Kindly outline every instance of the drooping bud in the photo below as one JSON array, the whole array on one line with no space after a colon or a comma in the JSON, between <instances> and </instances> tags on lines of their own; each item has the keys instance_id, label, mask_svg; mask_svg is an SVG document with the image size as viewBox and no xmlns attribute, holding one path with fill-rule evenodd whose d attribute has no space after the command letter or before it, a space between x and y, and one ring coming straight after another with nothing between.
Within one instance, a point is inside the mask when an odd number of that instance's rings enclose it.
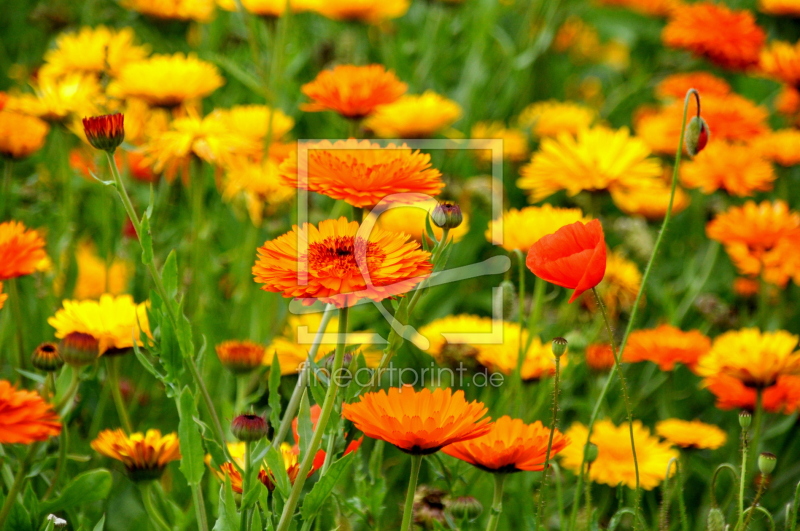
<instances>
[{"instance_id":1,"label":"drooping bud","mask_svg":"<svg viewBox=\"0 0 800 531\"><path fill-rule=\"evenodd\" d=\"M568 346L568 342L565 338L561 337L557 337L552 340L552 351L555 356L559 359L567 350Z\"/></svg>"},{"instance_id":2,"label":"drooping bud","mask_svg":"<svg viewBox=\"0 0 800 531\"><path fill-rule=\"evenodd\" d=\"M771 474L774 470L776 466L777 462L777 457L773 454L768 452L764 452L759 455L758 460L758 467L761 474L767 476Z\"/></svg>"},{"instance_id":3,"label":"drooping bud","mask_svg":"<svg viewBox=\"0 0 800 531\"><path fill-rule=\"evenodd\" d=\"M447 509L451 514L457 518L466 518L470 520L477 518L483 512L483 506L476 498L469 496L461 496L446 502Z\"/></svg>"},{"instance_id":4,"label":"drooping bud","mask_svg":"<svg viewBox=\"0 0 800 531\"><path fill-rule=\"evenodd\" d=\"M718 507L714 507L709 510L707 521L707 531L725 531L726 525L725 518L723 513Z\"/></svg>"},{"instance_id":5,"label":"drooping bud","mask_svg":"<svg viewBox=\"0 0 800 531\"><path fill-rule=\"evenodd\" d=\"M705 148L710 138L710 130L707 123L701 116L693 116L686 127L684 143L687 152L693 157Z\"/></svg>"},{"instance_id":6,"label":"drooping bud","mask_svg":"<svg viewBox=\"0 0 800 531\"><path fill-rule=\"evenodd\" d=\"M71 332L62 339L59 345L58 349L61 356L66 363L74 367L78 367L90 364L96 361L99 356L99 341L92 335L79 332Z\"/></svg>"},{"instance_id":7,"label":"drooping bud","mask_svg":"<svg viewBox=\"0 0 800 531\"><path fill-rule=\"evenodd\" d=\"M47 372L54 372L58 370L64 365L64 361L58 351L58 346L54 343L47 342L40 345L35 349L31 357L31 363L36 369Z\"/></svg>"},{"instance_id":8,"label":"drooping bud","mask_svg":"<svg viewBox=\"0 0 800 531\"><path fill-rule=\"evenodd\" d=\"M448 229L453 229L459 226L463 220L463 215L460 207L455 202L449 201L444 201L437 204L437 205L430 214L432 223L439 228Z\"/></svg>"},{"instance_id":9,"label":"drooping bud","mask_svg":"<svg viewBox=\"0 0 800 531\"><path fill-rule=\"evenodd\" d=\"M599 454L599 449L597 445L593 443L589 443L586 449L586 462L590 463L594 462L597 458Z\"/></svg>"},{"instance_id":10,"label":"drooping bud","mask_svg":"<svg viewBox=\"0 0 800 531\"><path fill-rule=\"evenodd\" d=\"M124 115L116 112L115 114L86 118L82 120L85 135L90 144L97 149L113 153L116 149L124 140L125 135L124 128Z\"/></svg>"},{"instance_id":11,"label":"drooping bud","mask_svg":"<svg viewBox=\"0 0 800 531\"><path fill-rule=\"evenodd\" d=\"M252 414L243 414L238 416L232 421L231 430L234 436L241 441L246 442L253 442L265 437L268 435L268 426L264 418L258 415Z\"/></svg>"},{"instance_id":12,"label":"drooping bud","mask_svg":"<svg viewBox=\"0 0 800 531\"><path fill-rule=\"evenodd\" d=\"M751 425L752 417L749 411L743 410L739 414L739 424L743 431L747 431Z\"/></svg>"},{"instance_id":13,"label":"drooping bud","mask_svg":"<svg viewBox=\"0 0 800 531\"><path fill-rule=\"evenodd\" d=\"M497 291L495 292L496 304L499 304L502 310L503 319L507 320L511 319L513 315L515 315L517 303L517 295L515 286L513 282L509 280L503 280L498 287Z\"/></svg>"}]
</instances>

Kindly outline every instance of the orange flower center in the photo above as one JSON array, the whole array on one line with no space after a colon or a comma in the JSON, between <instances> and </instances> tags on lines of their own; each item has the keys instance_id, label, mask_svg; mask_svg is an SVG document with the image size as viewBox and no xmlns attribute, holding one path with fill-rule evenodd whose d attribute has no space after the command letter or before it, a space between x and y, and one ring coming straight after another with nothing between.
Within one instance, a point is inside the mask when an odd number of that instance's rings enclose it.
<instances>
[{"instance_id":1,"label":"orange flower center","mask_svg":"<svg viewBox=\"0 0 800 531\"><path fill-rule=\"evenodd\" d=\"M362 238L355 238L351 236L328 237L321 242L312 243L309 247L308 259L309 269L314 270L336 271L337 276L341 277L359 272L359 262L371 269L380 265L385 258L385 254L375 242L367 242Z\"/></svg>"}]
</instances>

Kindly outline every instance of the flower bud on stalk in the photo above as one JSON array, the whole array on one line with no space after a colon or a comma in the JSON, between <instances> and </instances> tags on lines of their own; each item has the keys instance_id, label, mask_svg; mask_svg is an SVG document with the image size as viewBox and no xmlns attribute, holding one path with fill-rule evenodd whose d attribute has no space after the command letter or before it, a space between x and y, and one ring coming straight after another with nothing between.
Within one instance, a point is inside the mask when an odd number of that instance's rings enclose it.
<instances>
[{"instance_id":1,"label":"flower bud on stalk","mask_svg":"<svg viewBox=\"0 0 800 531\"><path fill-rule=\"evenodd\" d=\"M726 525L724 515L720 509L715 507L709 510L707 521L707 531L725 531Z\"/></svg>"},{"instance_id":2,"label":"flower bud on stalk","mask_svg":"<svg viewBox=\"0 0 800 531\"><path fill-rule=\"evenodd\" d=\"M264 418L254 414L245 414L237 416L232 422L231 429L234 436L241 441L246 442L253 442L265 437L268 435L268 427Z\"/></svg>"},{"instance_id":3,"label":"flower bud on stalk","mask_svg":"<svg viewBox=\"0 0 800 531\"><path fill-rule=\"evenodd\" d=\"M31 356L31 364L37 369L46 372L54 372L58 370L64 365L64 361L59 353L57 344L47 342L38 346Z\"/></svg>"},{"instance_id":4,"label":"flower bud on stalk","mask_svg":"<svg viewBox=\"0 0 800 531\"><path fill-rule=\"evenodd\" d=\"M466 518L470 520L477 518L483 512L483 506L476 498L469 496L461 496L446 502L447 510L454 516L458 518Z\"/></svg>"},{"instance_id":5,"label":"flower bud on stalk","mask_svg":"<svg viewBox=\"0 0 800 531\"><path fill-rule=\"evenodd\" d=\"M758 460L758 467L761 474L765 476L769 476L774 470L776 466L777 462L777 458L773 453L764 452L759 455Z\"/></svg>"},{"instance_id":6,"label":"flower bud on stalk","mask_svg":"<svg viewBox=\"0 0 800 531\"><path fill-rule=\"evenodd\" d=\"M455 202L449 201L444 201L439 203L438 203L431 213L431 220L434 225L443 229L453 229L459 226L463 220L463 215L461 209Z\"/></svg>"},{"instance_id":7,"label":"flower bud on stalk","mask_svg":"<svg viewBox=\"0 0 800 531\"><path fill-rule=\"evenodd\" d=\"M552 340L552 351L555 356L559 358L567 351L568 342L565 338L561 337L557 337Z\"/></svg>"},{"instance_id":8,"label":"flower bud on stalk","mask_svg":"<svg viewBox=\"0 0 800 531\"><path fill-rule=\"evenodd\" d=\"M87 118L82 119L85 135L90 144L97 149L113 153L116 149L124 140L125 135L124 128L124 115L119 113Z\"/></svg>"},{"instance_id":9,"label":"flower bud on stalk","mask_svg":"<svg viewBox=\"0 0 800 531\"><path fill-rule=\"evenodd\" d=\"M71 332L61 339L58 349L61 356L66 363L74 367L78 367L91 364L95 362L99 356L99 342L95 337L89 334L78 332Z\"/></svg>"},{"instance_id":10,"label":"flower bud on stalk","mask_svg":"<svg viewBox=\"0 0 800 531\"><path fill-rule=\"evenodd\" d=\"M687 126L684 140L686 151L693 157L705 148L710 138L710 130L705 120L699 116L692 117Z\"/></svg>"},{"instance_id":11,"label":"flower bud on stalk","mask_svg":"<svg viewBox=\"0 0 800 531\"><path fill-rule=\"evenodd\" d=\"M746 432L749 428L751 424L752 418L750 412L744 410L739 413L739 423L742 430Z\"/></svg>"}]
</instances>

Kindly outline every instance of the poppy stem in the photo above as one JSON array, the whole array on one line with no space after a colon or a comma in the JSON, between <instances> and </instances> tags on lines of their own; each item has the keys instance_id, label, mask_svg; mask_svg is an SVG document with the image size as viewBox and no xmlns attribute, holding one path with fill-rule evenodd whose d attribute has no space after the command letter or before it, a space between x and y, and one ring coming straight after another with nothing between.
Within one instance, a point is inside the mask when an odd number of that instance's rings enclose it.
<instances>
[{"instance_id":1,"label":"poppy stem","mask_svg":"<svg viewBox=\"0 0 800 531\"><path fill-rule=\"evenodd\" d=\"M36 442L31 444L27 452L19 464L19 468L2 507L0 510L0 529L3 529L6 521L25 483L26 475L35 454L39 448L42 442Z\"/></svg>"},{"instance_id":2,"label":"poppy stem","mask_svg":"<svg viewBox=\"0 0 800 531\"><path fill-rule=\"evenodd\" d=\"M739 530L743 522L744 512L744 494L746 479L747 459L748 451L747 428L742 427L741 436L742 457L741 468L739 476L738 514L738 518L736 526L734 527L734 531Z\"/></svg>"},{"instance_id":3,"label":"poppy stem","mask_svg":"<svg viewBox=\"0 0 800 531\"><path fill-rule=\"evenodd\" d=\"M548 488L548 477L550 465L550 460L554 436L558 423L558 402L560 369L560 356L555 356L555 367L553 397L552 414L552 421L545 458L539 497L539 502L537 510L536 529L538 530L545 517L546 504Z\"/></svg>"},{"instance_id":4,"label":"poppy stem","mask_svg":"<svg viewBox=\"0 0 800 531\"><path fill-rule=\"evenodd\" d=\"M121 424L127 435L130 435L133 431L132 426L121 392L119 378L119 361L118 356L102 356L107 358L107 370L108 382Z\"/></svg>"},{"instance_id":5,"label":"poppy stem","mask_svg":"<svg viewBox=\"0 0 800 531\"><path fill-rule=\"evenodd\" d=\"M336 377L343 365L346 341L341 338L347 333L348 307L339 308L339 322L337 344L329 384L321 410L319 419L310 444L301 462L297 476L280 518L276 531L287 531L291 524L297 504L305 482L310 472L315 456L321 445L322 438L335 404L341 378Z\"/></svg>"},{"instance_id":6,"label":"poppy stem","mask_svg":"<svg viewBox=\"0 0 800 531\"><path fill-rule=\"evenodd\" d=\"M759 454L759 448L764 414L763 401L763 390L760 388L756 388L756 397L753 422L753 434L750 446L752 450L753 465Z\"/></svg>"},{"instance_id":7,"label":"poppy stem","mask_svg":"<svg viewBox=\"0 0 800 531\"><path fill-rule=\"evenodd\" d=\"M514 253L517 258L518 264L518 315L519 337L517 369L516 373L518 388L521 389L522 375L522 369L526 355L527 350L525 347L525 338L523 333L525 321L525 291L526 287L525 280L525 259L524 255L519 249L515 249Z\"/></svg>"},{"instance_id":8,"label":"poppy stem","mask_svg":"<svg viewBox=\"0 0 800 531\"><path fill-rule=\"evenodd\" d=\"M412 455L410 478L404 507L403 518L400 530L403 531L413 531L413 508L415 493L422 461L423 455Z\"/></svg>"},{"instance_id":9,"label":"poppy stem","mask_svg":"<svg viewBox=\"0 0 800 531\"><path fill-rule=\"evenodd\" d=\"M502 504L504 485L506 474L502 473L493 473L494 481L494 493L490 517L487 524L486 531L496 531L498 526L503 507Z\"/></svg>"}]
</instances>

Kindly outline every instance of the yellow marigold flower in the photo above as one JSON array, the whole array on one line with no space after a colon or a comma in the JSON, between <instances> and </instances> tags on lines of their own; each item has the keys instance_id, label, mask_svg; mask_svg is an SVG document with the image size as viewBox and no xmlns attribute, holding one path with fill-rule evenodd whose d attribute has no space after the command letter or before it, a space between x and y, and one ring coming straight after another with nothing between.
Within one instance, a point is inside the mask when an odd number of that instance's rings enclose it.
<instances>
[{"instance_id":1,"label":"yellow marigold flower","mask_svg":"<svg viewBox=\"0 0 800 531\"><path fill-rule=\"evenodd\" d=\"M199 59L193 54L185 55L181 53L170 55L154 55L148 59L127 64L123 66L116 81L109 88L109 92L124 98L139 98L154 106L173 107L190 100L200 99L208 95L224 84L224 80L215 65Z\"/></svg>"},{"instance_id":2,"label":"yellow marigold flower","mask_svg":"<svg viewBox=\"0 0 800 531\"><path fill-rule=\"evenodd\" d=\"M402 138L409 139L430 137L448 127L461 117L462 111L460 106L455 102L432 91L427 91L421 95L404 95L394 102L377 107L364 123L364 127L375 132L378 137L385 138Z\"/></svg>"},{"instance_id":3,"label":"yellow marigold flower","mask_svg":"<svg viewBox=\"0 0 800 531\"><path fill-rule=\"evenodd\" d=\"M571 102L563 102L555 100L550 100L529 105L520 114L518 120L519 126L524 129L530 128L535 136L542 137L550 137L565 132L575 135L581 130L589 127L597 116L596 111L582 104Z\"/></svg>"},{"instance_id":4,"label":"yellow marigold flower","mask_svg":"<svg viewBox=\"0 0 800 531\"><path fill-rule=\"evenodd\" d=\"M716 426L702 422L698 420L688 421L677 419L668 419L657 423L655 429L656 433L671 443L684 448L707 449L715 449L719 448L725 444L727 440L727 433Z\"/></svg>"},{"instance_id":5,"label":"yellow marigold flower","mask_svg":"<svg viewBox=\"0 0 800 531\"><path fill-rule=\"evenodd\" d=\"M625 423L616 427L610 419L596 421L590 441L597 446L598 454L589 471L589 477L592 482L605 484L613 487L622 484L633 490L636 485L634 460L630 444L629 425ZM668 443L662 442L638 421L634 421L633 426L634 441L637 455L641 488L645 490L653 490L666 478L667 466L670 460L679 457L679 452ZM573 442L560 453L562 466L577 473L581 467L588 430L583 424L574 423L565 434Z\"/></svg>"},{"instance_id":6,"label":"yellow marigold flower","mask_svg":"<svg viewBox=\"0 0 800 531\"><path fill-rule=\"evenodd\" d=\"M713 139L734 142L749 142L768 131L767 121L769 114L766 108L758 106L749 100L736 94L724 96L702 95L702 115L711 130ZM636 133L654 152L674 156L680 137L684 103L681 99L656 112L641 112L634 121ZM689 116L696 115L696 103L692 98L689 108Z\"/></svg>"},{"instance_id":7,"label":"yellow marigold flower","mask_svg":"<svg viewBox=\"0 0 800 531\"><path fill-rule=\"evenodd\" d=\"M579 208L564 208L554 207L548 203L543 205L526 207L520 210L512 209L504 212L501 219L490 221L485 234L486 239L496 245L500 245L508 251L520 250L526 253L530 247L544 236L554 233L563 226L579 221L586 223L590 218L586 217ZM492 239L496 223L502 223L503 239L502 245Z\"/></svg>"},{"instance_id":8,"label":"yellow marigold flower","mask_svg":"<svg viewBox=\"0 0 800 531\"><path fill-rule=\"evenodd\" d=\"M185 180L188 180L189 163L192 154L209 163L221 166L230 165L236 157L253 156L259 152L261 145L253 139L233 132L223 121L211 116L202 118L190 110L186 117L175 119L168 130L153 138L142 147L145 163L152 164L154 172L163 172L170 182L181 172Z\"/></svg>"},{"instance_id":9,"label":"yellow marigold flower","mask_svg":"<svg viewBox=\"0 0 800 531\"><path fill-rule=\"evenodd\" d=\"M480 345L476 356L477 362L493 371L509 375L516 371L518 366L519 346L521 341L525 344L528 340L527 333L520 333L519 324L502 321L502 343ZM521 375L524 380L533 380L551 376L555 373L555 359L550 342L543 343L538 336L532 338L521 368ZM562 357L560 365L562 369L568 364L568 357Z\"/></svg>"},{"instance_id":10,"label":"yellow marigold flower","mask_svg":"<svg viewBox=\"0 0 800 531\"><path fill-rule=\"evenodd\" d=\"M800 164L800 132L796 129L782 129L768 133L757 138L752 144L755 150L768 160L786 167L792 166Z\"/></svg>"},{"instance_id":11,"label":"yellow marigold flower","mask_svg":"<svg viewBox=\"0 0 800 531\"><path fill-rule=\"evenodd\" d=\"M758 8L760 12L772 15L800 17L800 2L797 0L759 0L758 4Z\"/></svg>"},{"instance_id":12,"label":"yellow marigold flower","mask_svg":"<svg viewBox=\"0 0 800 531\"><path fill-rule=\"evenodd\" d=\"M601 5L612 7L619 7L631 10L644 15L656 17L666 17L670 15L683 4L680 0L596 0Z\"/></svg>"},{"instance_id":13,"label":"yellow marigold flower","mask_svg":"<svg viewBox=\"0 0 800 531\"><path fill-rule=\"evenodd\" d=\"M668 76L657 85L655 91L656 96L660 99L665 100L677 99L683 101L689 88L695 88L701 95L704 98L708 96L725 96L731 93L731 88L728 82L710 73L701 71L695 72L675 74Z\"/></svg>"},{"instance_id":14,"label":"yellow marigold flower","mask_svg":"<svg viewBox=\"0 0 800 531\"><path fill-rule=\"evenodd\" d=\"M426 220L438 203L436 200L432 199L428 201L416 203L412 206L391 208L383 212L378 218L378 226L384 230L407 234L416 240L421 242L425 232ZM459 226L449 231L449 241L459 242L469 231L470 227L468 214L463 213L463 220ZM435 237L440 240L443 236L443 230L431 223Z\"/></svg>"},{"instance_id":15,"label":"yellow marigold flower","mask_svg":"<svg viewBox=\"0 0 800 531\"><path fill-rule=\"evenodd\" d=\"M104 100L101 87L96 77L90 74L76 73L72 73L57 77L41 74L32 86L35 94L23 94L10 98L6 105L5 109L11 111L15 110L19 112L51 121L63 121L72 115L87 116L98 114L97 110Z\"/></svg>"},{"instance_id":16,"label":"yellow marigold flower","mask_svg":"<svg viewBox=\"0 0 800 531\"><path fill-rule=\"evenodd\" d=\"M300 106L302 110L309 112L334 111L346 118L358 120L368 116L375 111L378 106L392 103L398 100L407 90L407 85L399 81L393 71L387 71L383 65L373 64L368 66L339 65L332 69L320 72L314 80L301 86L301 91L313 102ZM330 1L331 5L339 4Z\"/></svg>"},{"instance_id":17,"label":"yellow marigold flower","mask_svg":"<svg viewBox=\"0 0 800 531\"><path fill-rule=\"evenodd\" d=\"M239 195L243 195L250 218L254 225L260 226L265 215L269 216L275 213L280 206L290 203L296 195L296 189L285 184L280 177L278 166L274 160L268 158L262 163L253 162L244 158L237 158L229 165L226 175L223 191L223 199L230 201Z\"/></svg>"},{"instance_id":18,"label":"yellow marigold flower","mask_svg":"<svg viewBox=\"0 0 800 531\"><path fill-rule=\"evenodd\" d=\"M159 430L149 430L145 433L138 432L127 435L120 429L114 430L103 430L91 444L92 448L102 455L122 462L132 480L150 480L159 478L169 462L181 459L179 440L174 432L163 436Z\"/></svg>"},{"instance_id":19,"label":"yellow marigold flower","mask_svg":"<svg viewBox=\"0 0 800 531\"><path fill-rule=\"evenodd\" d=\"M242 0L241 4L244 9L252 14L270 18L283 16L287 5L287 0ZM289 3L290 10L295 13L315 9L318 0L291 0ZM217 0L218 7L228 11L237 11L236 0Z\"/></svg>"},{"instance_id":20,"label":"yellow marigold flower","mask_svg":"<svg viewBox=\"0 0 800 531\"><path fill-rule=\"evenodd\" d=\"M0 282L0 309L2 309L6 300L7 300L8 296L6 293L3 293L3 284L4 283Z\"/></svg>"},{"instance_id":21,"label":"yellow marigold flower","mask_svg":"<svg viewBox=\"0 0 800 531\"><path fill-rule=\"evenodd\" d=\"M122 0L122 6L127 9L133 10L150 17L158 19L173 20L193 20L199 22L208 22L213 19L214 9L214 0Z\"/></svg>"},{"instance_id":22,"label":"yellow marigold flower","mask_svg":"<svg viewBox=\"0 0 800 531\"><path fill-rule=\"evenodd\" d=\"M766 75L791 86L797 87L800 83L800 42L793 45L787 42L779 41L771 42L761 53L760 60L760 68Z\"/></svg>"},{"instance_id":23,"label":"yellow marigold flower","mask_svg":"<svg viewBox=\"0 0 800 531\"><path fill-rule=\"evenodd\" d=\"M670 371L674 369L676 363L681 363L693 370L699 358L709 352L712 343L707 337L697 330L685 332L675 327L665 324L653 329L633 331L630 336L623 356L625 362L635 362L650 361L657 364L662 371Z\"/></svg>"},{"instance_id":24,"label":"yellow marigold flower","mask_svg":"<svg viewBox=\"0 0 800 531\"><path fill-rule=\"evenodd\" d=\"M172 118L171 113L167 109L151 106L143 100L131 98L126 101L126 105L122 111L124 115L125 142L138 146L144 144L147 140L158 136L169 129ZM78 121L79 126L77 131L73 130L80 137L85 139L82 123Z\"/></svg>"},{"instance_id":25,"label":"yellow marigold flower","mask_svg":"<svg viewBox=\"0 0 800 531\"><path fill-rule=\"evenodd\" d=\"M692 160L682 164L680 171L682 185L692 188L698 188L704 193L709 194L721 189L732 195L749 196L758 191L767 191L772 189L772 183L777 177L771 164L762 158L759 150L746 145L737 145L717 140L712 142Z\"/></svg>"},{"instance_id":26,"label":"yellow marigold flower","mask_svg":"<svg viewBox=\"0 0 800 531\"><path fill-rule=\"evenodd\" d=\"M133 298L129 295L114 296L105 294L98 301L92 300L81 301L73 300L63 300L63 308L58 310L54 316L49 318L48 322L55 330L55 336L60 339L72 333L87 334L98 342L98 356L110 350L121 350L132 348L134 334L137 338L137 345L143 345L139 338L140 330L151 337L146 309L147 303L135 304Z\"/></svg>"},{"instance_id":27,"label":"yellow marigold flower","mask_svg":"<svg viewBox=\"0 0 800 531\"><path fill-rule=\"evenodd\" d=\"M294 119L288 116L279 109L275 109L264 105L239 105L226 109L218 109L210 114L209 118L221 121L231 132L254 140L260 145L264 143L265 139L270 131L270 120L272 120L271 131L271 140L275 142L280 141L294 126Z\"/></svg>"},{"instance_id":28,"label":"yellow marigold flower","mask_svg":"<svg viewBox=\"0 0 800 531\"><path fill-rule=\"evenodd\" d=\"M637 265L626 258L621 252L614 250L607 253L606 270L603 279L597 286L597 291L611 316L615 317L621 311L629 311L632 307L641 285L642 275ZM596 302L593 296L587 295L583 300L585 304L591 308L595 307Z\"/></svg>"},{"instance_id":29,"label":"yellow marigold flower","mask_svg":"<svg viewBox=\"0 0 800 531\"><path fill-rule=\"evenodd\" d=\"M735 378L750 387L763 388L774 385L780 376L789 375L800 375L800 353L796 349L799 338L785 331L762 332L756 328L746 328L741 330L727 332L715 338L710 351L699 359L696 370L697 374L706 378L718 376L727 376Z\"/></svg>"},{"instance_id":30,"label":"yellow marigold flower","mask_svg":"<svg viewBox=\"0 0 800 531\"><path fill-rule=\"evenodd\" d=\"M299 372L308 359L309 350L322 323L322 312L294 315L290 315L287 320L287 324L282 335L273 339L271 343L266 347L264 361L266 365L271 366L276 356L280 364L282 375L295 374ZM322 338L315 361L319 362L332 353L336 347L336 335L338 328L338 318L333 316L330 320ZM348 342L354 344L369 345L382 342L380 336L370 331L348 332ZM382 353L374 348L366 346L358 352L363 354L367 366L373 368L378 366Z\"/></svg>"},{"instance_id":31,"label":"yellow marigold flower","mask_svg":"<svg viewBox=\"0 0 800 531\"><path fill-rule=\"evenodd\" d=\"M76 259L78 271L73 297L78 300L91 299L98 299L104 294L119 295L124 293L127 289L129 280L133 271L131 264L127 261L116 258L112 259L110 263L97 255L94 245L90 242L83 242L78 247L76 253Z\"/></svg>"},{"instance_id":32,"label":"yellow marigold flower","mask_svg":"<svg viewBox=\"0 0 800 531\"><path fill-rule=\"evenodd\" d=\"M430 155L413 150L404 144L397 146L390 144L385 147L365 140L350 139L332 142L325 140L308 147L307 175L303 181L298 181L298 154L294 150L280 166L281 176L287 184L338 199L357 207L370 207L376 205L388 196L399 194L422 194L432 196L437 195L444 186L440 172L431 167Z\"/></svg>"},{"instance_id":33,"label":"yellow marigold flower","mask_svg":"<svg viewBox=\"0 0 800 531\"><path fill-rule=\"evenodd\" d=\"M43 147L50 129L47 123L38 118L12 111L0 110L0 154L17 159L28 157Z\"/></svg>"},{"instance_id":34,"label":"yellow marigold flower","mask_svg":"<svg viewBox=\"0 0 800 531\"><path fill-rule=\"evenodd\" d=\"M56 39L55 48L46 52L42 72L52 76L62 76L75 72L90 74L99 74L107 72L112 76L116 75L121 67L127 63L144 59L149 52L147 47L134 44L135 36L132 28L124 28L118 31L104 26L94 28L84 26L78 33L63 33Z\"/></svg>"},{"instance_id":35,"label":"yellow marigold flower","mask_svg":"<svg viewBox=\"0 0 800 531\"><path fill-rule=\"evenodd\" d=\"M493 329L493 322L491 318L471 315L451 315L436 320L422 327L417 331L428 341L428 347L423 350L441 363L452 361L462 361L467 358L475 357L482 345L469 344L469 334L490 334Z\"/></svg>"},{"instance_id":36,"label":"yellow marigold flower","mask_svg":"<svg viewBox=\"0 0 800 531\"><path fill-rule=\"evenodd\" d=\"M336 1L320 0L310 0L311 9L328 18L335 20L342 20L357 21L372 24L376 24L385 20L401 17L406 13L410 5L410 0L340 0Z\"/></svg>"},{"instance_id":37,"label":"yellow marigold flower","mask_svg":"<svg viewBox=\"0 0 800 531\"><path fill-rule=\"evenodd\" d=\"M635 187L640 183L660 176L662 171L660 164L656 159L650 157L651 151L642 140L630 136L628 129L624 128L615 131L601 126L579 132L576 138L564 132L556 138L546 138L542 140L539 151L534 154L530 162L521 169L517 186L530 192L529 198L531 202L537 202L561 190L566 190L571 197L582 191L610 190Z\"/></svg>"},{"instance_id":38,"label":"yellow marigold flower","mask_svg":"<svg viewBox=\"0 0 800 531\"><path fill-rule=\"evenodd\" d=\"M527 135L521 130L514 128L507 128L502 122L496 121L491 122L478 122L472 126L471 133L471 139L499 139L503 140L503 158L510 161L517 162L521 161L527 158L529 151ZM479 160L490 162L492 159L492 152L489 150L479 150L475 153Z\"/></svg>"},{"instance_id":39,"label":"yellow marigold flower","mask_svg":"<svg viewBox=\"0 0 800 531\"><path fill-rule=\"evenodd\" d=\"M649 220L658 220L663 219L667 211L669 204L671 185L661 179L653 179L638 183L635 187L617 189L611 192L611 196L614 203L621 211L632 216L641 216ZM686 192L677 186L673 203L672 216L684 210L690 203L690 198Z\"/></svg>"},{"instance_id":40,"label":"yellow marigold flower","mask_svg":"<svg viewBox=\"0 0 800 531\"><path fill-rule=\"evenodd\" d=\"M44 249L45 241L36 230L27 229L23 223L14 220L0 223L0 280L6 280L30 274L40 270L40 264L48 258Z\"/></svg>"}]
</instances>

